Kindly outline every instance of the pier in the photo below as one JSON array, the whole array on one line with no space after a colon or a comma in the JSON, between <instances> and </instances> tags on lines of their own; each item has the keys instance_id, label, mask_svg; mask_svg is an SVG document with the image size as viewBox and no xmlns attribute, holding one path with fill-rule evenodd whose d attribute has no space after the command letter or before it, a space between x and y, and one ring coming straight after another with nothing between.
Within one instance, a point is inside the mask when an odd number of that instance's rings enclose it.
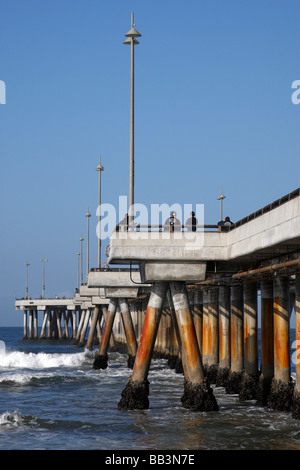
<instances>
[{"instance_id":1,"label":"pier","mask_svg":"<svg viewBox=\"0 0 300 470\"><path fill-rule=\"evenodd\" d=\"M148 374L153 356L167 358L168 366L185 375L185 387L182 399L183 406L196 410L218 410L210 383L225 387L227 393L239 394L241 400L256 400L257 404L274 409L292 412L295 418L300 418L300 364L296 360L296 382L291 381L290 315L295 311L296 341L300 341L300 188L235 223L225 232L216 227L198 227L195 232L187 232L184 227L178 232L160 231L159 227L140 227L113 233L110 241L108 262L110 266L117 264L125 267L105 269L91 268L86 281L72 299L22 299L16 301L16 309L24 312L24 339L72 339L76 346L92 349L93 345L100 344L94 363L95 370L108 367L108 351L126 345L128 352L128 367L133 370L118 407L128 409L143 409L149 406L149 389ZM258 362L258 316L261 320L261 363ZM41 334L37 337L38 311L43 315Z\"/></svg>"},{"instance_id":2,"label":"pier","mask_svg":"<svg viewBox=\"0 0 300 470\"><path fill-rule=\"evenodd\" d=\"M193 232L183 225L174 231L167 225L134 225L134 183L133 106L134 84L133 51L140 33L135 29L132 14L131 27L125 42L131 49L130 132L130 177L128 221L122 230L115 230L110 238L108 256L109 269L97 268L88 269L86 284L81 284L74 297L69 299L17 299L15 309L24 311L24 339L72 339L74 346L91 348L97 344L99 348L92 367L100 371L110 366L108 352L120 347L127 348L130 377L118 404L119 409L148 409L150 390L148 376L153 356L165 358L169 367L184 375L183 406L193 411L219 411L212 385L225 387L227 394L238 394L241 400L256 400L257 404L273 409L292 412L294 418L300 419L300 357L296 362L296 381L291 379L290 315L295 311L296 343L300 341L300 187L230 226L198 225ZM261 364L258 357L258 339L259 317L261 324ZM38 312L43 314L41 335L37 338Z\"/></svg>"}]
</instances>

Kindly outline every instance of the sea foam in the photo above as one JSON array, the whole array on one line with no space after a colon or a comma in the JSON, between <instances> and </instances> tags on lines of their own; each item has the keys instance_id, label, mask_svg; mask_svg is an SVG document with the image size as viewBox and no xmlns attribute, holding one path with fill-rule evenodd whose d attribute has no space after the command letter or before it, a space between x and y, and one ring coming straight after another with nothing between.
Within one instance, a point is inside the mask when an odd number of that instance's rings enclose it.
<instances>
[{"instance_id":1,"label":"sea foam","mask_svg":"<svg viewBox=\"0 0 300 470\"><path fill-rule=\"evenodd\" d=\"M53 354L41 353L27 353L16 351L8 352L2 349L0 351L0 370L4 368L17 369L43 369L61 367L74 367L82 365L85 359L85 353L83 352L71 354L61 354L57 353Z\"/></svg>"}]
</instances>

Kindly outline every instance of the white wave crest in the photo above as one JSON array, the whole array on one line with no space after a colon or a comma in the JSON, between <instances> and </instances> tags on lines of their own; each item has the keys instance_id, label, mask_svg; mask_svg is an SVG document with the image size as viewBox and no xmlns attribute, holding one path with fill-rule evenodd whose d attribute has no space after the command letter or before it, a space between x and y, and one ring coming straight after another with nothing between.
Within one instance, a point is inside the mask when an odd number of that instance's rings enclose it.
<instances>
[{"instance_id":1,"label":"white wave crest","mask_svg":"<svg viewBox=\"0 0 300 470\"><path fill-rule=\"evenodd\" d=\"M23 424L23 419L22 415L15 411L12 413L7 411L0 416L0 427L4 426L7 427L14 428L18 427Z\"/></svg>"},{"instance_id":2,"label":"white wave crest","mask_svg":"<svg viewBox=\"0 0 300 470\"><path fill-rule=\"evenodd\" d=\"M21 368L24 369L42 369L62 367L76 367L82 365L85 359L85 353L81 352L72 354L62 354L54 353L56 354L38 353L26 353L17 351L7 352L0 351L0 370L4 368L17 369Z\"/></svg>"}]
</instances>

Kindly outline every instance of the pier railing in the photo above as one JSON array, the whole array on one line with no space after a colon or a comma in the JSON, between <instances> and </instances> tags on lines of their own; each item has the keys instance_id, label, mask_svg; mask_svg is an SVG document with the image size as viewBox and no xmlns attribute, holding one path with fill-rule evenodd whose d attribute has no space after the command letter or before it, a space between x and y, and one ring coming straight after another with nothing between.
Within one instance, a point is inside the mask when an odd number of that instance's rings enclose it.
<instances>
[{"instance_id":1,"label":"pier railing","mask_svg":"<svg viewBox=\"0 0 300 470\"><path fill-rule=\"evenodd\" d=\"M191 231L191 225L174 225L166 224L152 225L132 224L126 225L124 224L117 228L116 231L161 231L159 232L166 231L168 232L173 231L184 231L186 228L186 231ZM196 230L207 231L218 231L219 227L218 225L195 225L193 226Z\"/></svg>"},{"instance_id":2,"label":"pier railing","mask_svg":"<svg viewBox=\"0 0 300 470\"><path fill-rule=\"evenodd\" d=\"M295 198L300 197L300 188L297 189L278 199L258 210L239 220L235 222L230 225L193 225L186 225L176 224L171 226L172 230L170 228L170 224L149 225L135 224L123 225L119 225L116 227L116 231L174 231L191 231L193 226L197 231L209 231L216 232L214 231L223 232L230 231L263 215L271 211Z\"/></svg>"}]
</instances>

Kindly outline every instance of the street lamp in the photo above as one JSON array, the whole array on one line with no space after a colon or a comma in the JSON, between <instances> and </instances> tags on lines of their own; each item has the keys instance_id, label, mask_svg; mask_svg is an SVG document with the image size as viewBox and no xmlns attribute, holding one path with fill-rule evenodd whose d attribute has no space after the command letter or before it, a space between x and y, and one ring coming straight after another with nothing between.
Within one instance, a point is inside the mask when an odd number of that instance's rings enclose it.
<instances>
[{"instance_id":1,"label":"street lamp","mask_svg":"<svg viewBox=\"0 0 300 470\"><path fill-rule=\"evenodd\" d=\"M86 215L87 219L87 275L88 277L89 269L89 219L91 216L91 214L89 212L89 207Z\"/></svg>"},{"instance_id":2,"label":"street lamp","mask_svg":"<svg viewBox=\"0 0 300 470\"><path fill-rule=\"evenodd\" d=\"M134 45L140 44L135 37L141 37L141 35L135 28L134 19L134 15L135 14L131 13L131 29L125 36L128 38L123 43L131 46L131 69L130 92L130 132L129 155L129 208L128 212L129 216L129 226L133 220L134 212Z\"/></svg>"},{"instance_id":3,"label":"street lamp","mask_svg":"<svg viewBox=\"0 0 300 470\"><path fill-rule=\"evenodd\" d=\"M80 284L80 254L79 252L77 253L78 259L77 275L77 286L79 292Z\"/></svg>"},{"instance_id":4,"label":"street lamp","mask_svg":"<svg viewBox=\"0 0 300 470\"><path fill-rule=\"evenodd\" d=\"M44 258L40 260L43 264L43 279L42 294L42 298L44 298L45 292L45 262L49 261L48 260Z\"/></svg>"},{"instance_id":5,"label":"street lamp","mask_svg":"<svg viewBox=\"0 0 300 470\"><path fill-rule=\"evenodd\" d=\"M227 198L226 197L222 192L222 186L221 189L221 193L219 197L216 199L220 200L220 219L222 222L223 218L223 199Z\"/></svg>"},{"instance_id":6,"label":"street lamp","mask_svg":"<svg viewBox=\"0 0 300 470\"><path fill-rule=\"evenodd\" d=\"M102 267L101 266L101 171L104 171L104 167L101 164L101 154L99 157L99 164L96 168L97 171L99 171L99 184L98 191L99 189L98 200L98 268Z\"/></svg>"},{"instance_id":7,"label":"street lamp","mask_svg":"<svg viewBox=\"0 0 300 470\"><path fill-rule=\"evenodd\" d=\"M82 233L81 236L80 240L81 244L81 255L80 253L81 259L81 276L80 274L81 281L81 285L83 282L83 271L82 266L83 262L82 257L82 243L84 240L82 236Z\"/></svg>"},{"instance_id":8,"label":"street lamp","mask_svg":"<svg viewBox=\"0 0 300 470\"><path fill-rule=\"evenodd\" d=\"M26 300L28 297L28 266L30 266L30 265L26 260L25 264L26 268Z\"/></svg>"}]
</instances>

